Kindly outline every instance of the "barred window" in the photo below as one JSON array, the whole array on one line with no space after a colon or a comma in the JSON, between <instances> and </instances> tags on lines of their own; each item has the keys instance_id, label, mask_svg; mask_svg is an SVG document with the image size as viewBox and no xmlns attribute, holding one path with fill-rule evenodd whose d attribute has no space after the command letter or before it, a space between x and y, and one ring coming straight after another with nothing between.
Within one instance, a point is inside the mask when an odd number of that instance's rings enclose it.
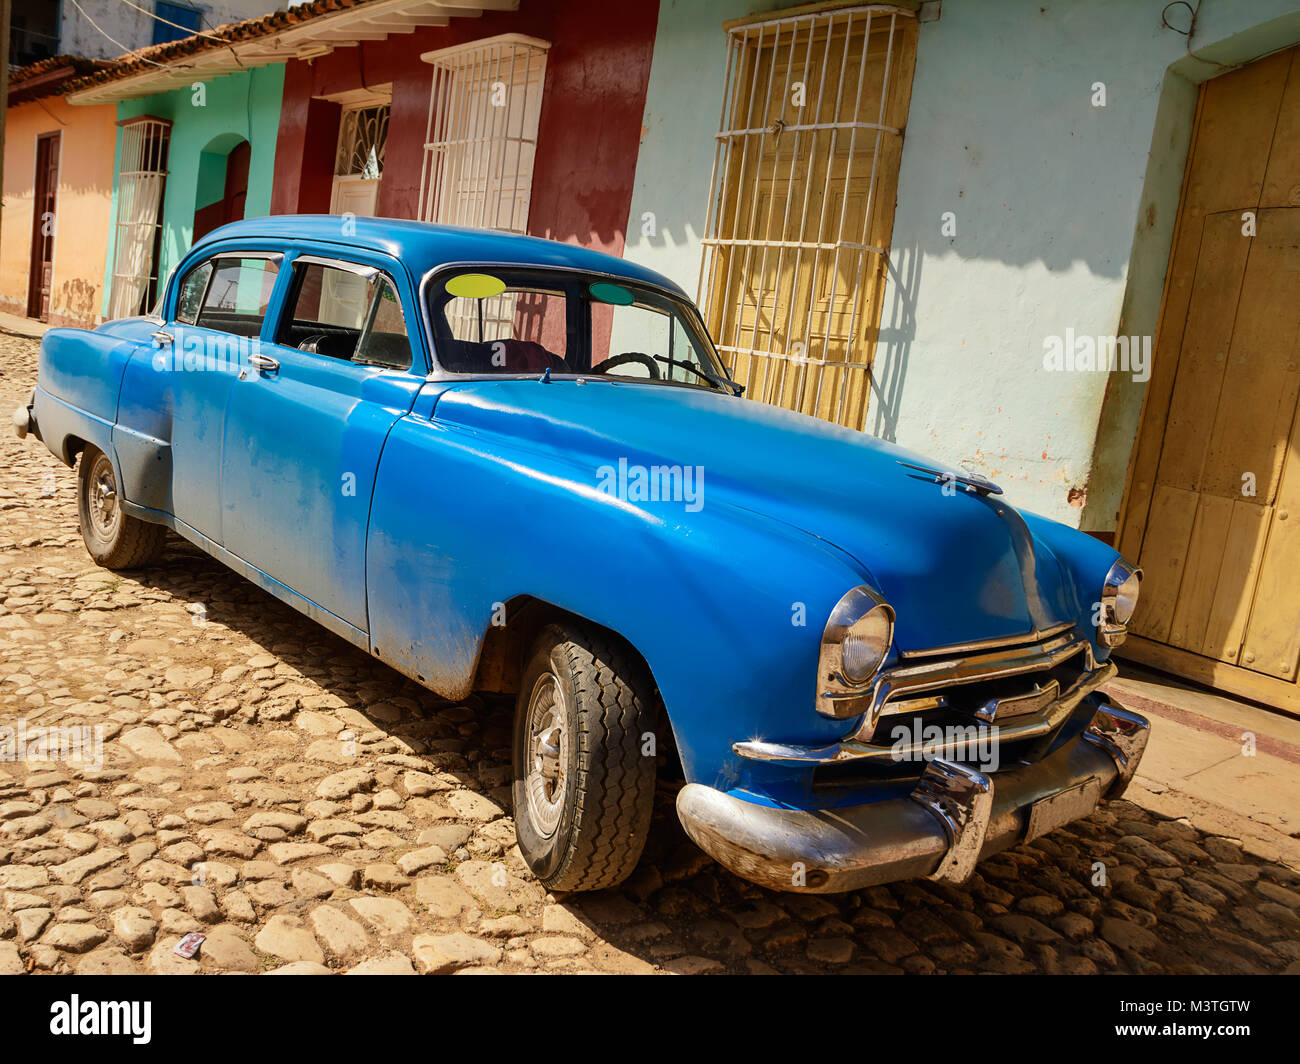
<instances>
[{"instance_id":1,"label":"barred window","mask_svg":"<svg viewBox=\"0 0 1300 1064\"><path fill-rule=\"evenodd\" d=\"M421 180L420 220L522 233L526 231L548 43L513 33L422 55L434 70Z\"/></svg>"},{"instance_id":2,"label":"barred window","mask_svg":"<svg viewBox=\"0 0 1300 1064\"><path fill-rule=\"evenodd\" d=\"M700 304L732 375L751 397L859 429L865 425L872 352L877 336L901 150L915 56L916 22L911 12L880 4L733 23L729 29L729 59L700 282Z\"/></svg>"},{"instance_id":3,"label":"barred window","mask_svg":"<svg viewBox=\"0 0 1300 1064\"><path fill-rule=\"evenodd\" d=\"M348 109L343 112L334 174L340 177L358 177L370 180L378 179L382 176L390 110L388 105Z\"/></svg>"},{"instance_id":4,"label":"barred window","mask_svg":"<svg viewBox=\"0 0 1300 1064\"><path fill-rule=\"evenodd\" d=\"M146 313L154 302L157 289L157 271L161 230L161 208L166 181L171 122L143 115L122 124L115 225L115 249L108 317L112 319Z\"/></svg>"}]
</instances>

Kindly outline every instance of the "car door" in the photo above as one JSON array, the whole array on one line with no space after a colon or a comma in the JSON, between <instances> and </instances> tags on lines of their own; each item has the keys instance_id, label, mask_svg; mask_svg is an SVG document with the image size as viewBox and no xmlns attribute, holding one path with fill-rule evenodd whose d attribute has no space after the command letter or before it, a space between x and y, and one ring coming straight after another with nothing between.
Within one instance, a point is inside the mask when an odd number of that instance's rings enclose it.
<instances>
[{"instance_id":1,"label":"car door","mask_svg":"<svg viewBox=\"0 0 1300 1064\"><path fill-rule=\"evenodd\" d=\"M360 254L354 259L303 253L292 255L270 338L249 354L231 393L225 420L222 466L222 527L225 546L234 554L360 632L366 631L365 541L374 475L385 439L394 422L408 411L425 378L427 364L418 339L413 293L398 263Z\"/></svg>"},{"instance_id":2,"label":"car door","mask_svg":"<svg viewBox=\"0 0 1300 1064\"><path fill-rule=\"evenodd\" d=\"M241 369L241 354L258 341L280 269L282 254L270 250L213 251L183 266L175 300L164 323L153 333L152 350L132 359L124 379L114 440L122 464L126 496L140 505L168 513L215 543L221 543L221 454L227 401Z\"/></svg>"}]
</instances>

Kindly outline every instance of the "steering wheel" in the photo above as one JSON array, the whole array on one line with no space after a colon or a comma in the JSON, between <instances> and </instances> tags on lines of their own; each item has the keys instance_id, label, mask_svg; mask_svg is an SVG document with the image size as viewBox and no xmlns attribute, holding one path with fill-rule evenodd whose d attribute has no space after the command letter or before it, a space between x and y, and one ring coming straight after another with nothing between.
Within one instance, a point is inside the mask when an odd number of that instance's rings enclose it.
<instances>
[{"instance_id":1,"label":"steering wheel","mask_svg":"<svg viewBox=\"0 0 1300 1064\"><path fill-rule=\"evenodd\" d=\"M660 379L661 375L657 364L653 356L639 352L625 352L606 359L595 368L594 373L606 374L612 369L628 363L635 362L645 365L648 369L650 379Z\"/></svg>"}]
</instances>

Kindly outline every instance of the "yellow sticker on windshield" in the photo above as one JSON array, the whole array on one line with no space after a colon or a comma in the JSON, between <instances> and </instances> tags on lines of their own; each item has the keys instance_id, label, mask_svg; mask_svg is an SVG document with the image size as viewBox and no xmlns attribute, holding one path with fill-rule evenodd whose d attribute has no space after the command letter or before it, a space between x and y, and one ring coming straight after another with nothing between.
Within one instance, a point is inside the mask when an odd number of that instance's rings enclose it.
<instances>
[{"instance_id":1,"label":"yellow sticker on windshield","mask_svg":"<svg viewBox=\"0 0 1300 1064\"><path fill-rule=\"evenodd\" d=\"M447 292L453 296L475 299L484 299L502 294L506 288L505 282L499 278L492 275L477 273L464 273L450 278L445 285Z\"/></svg>"}]
</instances>

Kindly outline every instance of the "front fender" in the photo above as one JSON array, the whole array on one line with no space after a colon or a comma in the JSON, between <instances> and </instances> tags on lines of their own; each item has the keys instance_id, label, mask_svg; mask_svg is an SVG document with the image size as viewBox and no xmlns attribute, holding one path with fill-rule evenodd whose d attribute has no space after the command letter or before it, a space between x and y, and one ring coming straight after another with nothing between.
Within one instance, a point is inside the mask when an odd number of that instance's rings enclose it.
<instances>
[{"instance_id":1,"label":"front fender","mask_svg":"<svg viewBox=\"0 0 1300 1064\"><path fill-rule=\"evenodd\" d=\"M825 620L842 594L868 577L845 553L804 532L725 503L709 501L693 514L678 503L630 503L598 490L593 470L556 451L532 450L520 441L412 415L399 421L388 438L377 474L367 547L367 588L372 649L377 656L450 698L469 692L483 638L499 606L523 594L563 608L623 635L646 659L666 704L688 780L727 790L744 786L760 773L769 792L786 770L741 761L731 750L736 740L779 737L784 741L822 743L844 736L855 722L823 719L813 708L819 643Z\"/></svg>"}]
</instances>

